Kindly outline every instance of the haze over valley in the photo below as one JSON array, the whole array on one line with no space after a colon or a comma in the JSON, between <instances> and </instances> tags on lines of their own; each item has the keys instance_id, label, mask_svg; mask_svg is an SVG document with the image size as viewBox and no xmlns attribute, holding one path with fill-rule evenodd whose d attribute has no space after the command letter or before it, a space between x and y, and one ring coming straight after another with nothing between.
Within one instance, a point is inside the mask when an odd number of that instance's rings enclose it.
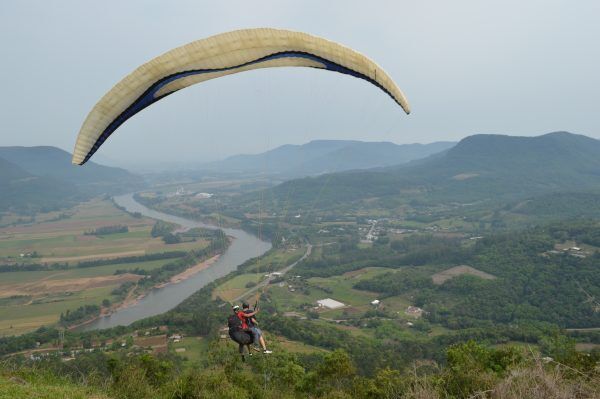
<instances>
[{"instance_id":1,"label":"haze over valley","mask_svg":"<svg viewBox=\"0 0 600 399\"><path fill-rule=\"evenodd\" d=\"M0 136L0 398L184 399L217 398L292 399L522 399L600 399L600 140L596 107L599 66L600 8L596 2L404 2L381 2L375 7L359 1L226 3L188 2L70 2L61 0L53 3L5 2L0 5L0 41L4 52Z\"/></svg>"}]
</instances>

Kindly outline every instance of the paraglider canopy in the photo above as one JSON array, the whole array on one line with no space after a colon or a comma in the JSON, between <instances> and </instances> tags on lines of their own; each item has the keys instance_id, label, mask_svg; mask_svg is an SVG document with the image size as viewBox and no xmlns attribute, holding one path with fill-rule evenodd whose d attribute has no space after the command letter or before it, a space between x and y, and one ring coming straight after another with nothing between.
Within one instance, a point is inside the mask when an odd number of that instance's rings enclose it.
<instances>
[{"instance_id":1,"label":"paraglider canopy","mask_svg":"<svg viewBox=\"0 0 600 399\"><path fill-rule=\"evenodd\" d=\"M261 68L278 67L310 67L338 72L366 80L386 93L408 114L410 110L407 100L399 88L386 72L374 62L360 53L337 43L301 32L266 28L233 31L202 39L174 49L142 65L123 79L104 95L89 113L82 126L76 141L72 160L73 164L84 165L115 130L131 117L150 105L166 96L191 85L230 74Z\"/></svg>"}]
</instances>

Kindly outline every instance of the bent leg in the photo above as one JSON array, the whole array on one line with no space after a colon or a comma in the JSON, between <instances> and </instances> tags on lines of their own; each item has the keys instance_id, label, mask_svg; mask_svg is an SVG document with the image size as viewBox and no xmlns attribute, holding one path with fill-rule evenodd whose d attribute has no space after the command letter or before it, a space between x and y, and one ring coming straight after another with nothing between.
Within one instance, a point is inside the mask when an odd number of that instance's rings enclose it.
<instances>
[{"instance_id":1,"label":"bent leg","mask_svg":"<svg viewBox=\"0 0 600 399\"><path fill-rule=\"evenodd\" d=\"M253 341L254 345L258 346L259 345L260 337L261 336L260 331L258 328L254 327L253 329L252 327Z\"/></svg>"},{"instance_id":2,"label":"bent leg","mask_svg":"<svg viewBox=\"0 0 600 399\"><path fill-rule=\"evenodd\" d=\"M267 350L266 343L263 336L261 334L260 338L260 342L261 346L263 349L263 350Z\"/></svg>"}]
</instances>

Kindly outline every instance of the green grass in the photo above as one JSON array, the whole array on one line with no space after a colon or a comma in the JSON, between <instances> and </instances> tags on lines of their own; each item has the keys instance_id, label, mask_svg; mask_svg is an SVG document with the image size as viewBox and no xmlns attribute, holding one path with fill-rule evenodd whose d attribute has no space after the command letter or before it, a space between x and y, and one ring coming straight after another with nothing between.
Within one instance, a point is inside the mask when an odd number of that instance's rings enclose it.
<instances>
[{"instance_id":1,"label":"green grass","mask_svg":"<svg viewBox=\"0 0 600 399\"><path fill-rule=\"evenodd\" d=\"M35 250L39 252L48 249L59 246L70 246L75 244L75 237L70 235L59 236L41 237L42 236L32 234L30 238L24 239L6 240L0 241L0 248L1 252L0 255L5 256L17 256L21 251L30 252Z\"/></svg>"},{"instance_id":2,"label":"green grass","mask_svg":"<svg viewBox=\"0 0 600 399\"><path fill-rule=\"evenodd\" d=\"M17 272L10 272L0 273L0 284L18 284L40 280L56 274L64 272L59 270L57 271L39 271Z\"/></svg>"},{"instance_id":3,"label":"green grass","mask_svg":"<svg viewBox=\"0 0 600 399\"><path fill-rule=\"evenodd\" d=\"M190 337L185 337L178 343L170 343L169 346L171 352L183 358L185 362L191 364L199 362L203 357L205 357L208 350L209 343L206 338L200 337L188 336ZM182 348L186 350L183 352L177 352L176 349L180 349Z\"/></svg>"},{"instance_id":4,"label":"green grass","mask_svg":"<svg viewBox=\"0 0 600 399\"><path fill-rule=\"evenodd\" d=\"M293 293L288 290L287 282L282 288L277 284L269 286L269 292L277 307L285 311L296 311L305 304L316 305L317 300L326 298L330 298L365 311L369 309L370 303L373 299L376 299L378 295L374 293L359 290L352 288L357 282L389 271L389 269L383 268L367 268L354 273L324 278L312 278L308 279L308 294L305 294L303 290L297 288ZM334 318L341 315L342 310L323 311L323 316Z\"/></svg>"},{"instance_id":5,"label":"green grass","mask_svg":"<svg viewBox=\"0 0 600 399\"><path fill-rule=\"evenodd\" d=\"M46 295L46 302L39 303L26 306L10 306L0 308L0 324L6 320L10 320L35 317L49 315L56 315L57 319L60 314L68 309L74 309L80 306L92 304L100 304L103 298L111 298L110 292L117 286L111 286L88 289L89 290L75 292L71 294L65 293Z\"/></svg>"},{"instance_id":6,"label":"green grass","mask_svg":"<svg viewBox=\"0 0 600 399\"><path fill-rule=\"evenodd\" d=\"M246 270L249 272L265 274L268 270L279 270L301 258L306 251L306 247L301 247L294 250L282 249L271 251L266 255L262 257Z\"/></svg>"},{"instance_id":7,"label":"green grass","mask_svg":"<svg viewBox=\"0 0 600 399\"><path fill-rule=\"evenodd\" d=\"M67 278L98 277L99 276L113 275L118 270L138 268L149 271L160 267L168 263L177 260L175 259L164 259L162 260L158 260L132 263L116 264L85 268L77 268L68 271L68 274L59 277L60 279Z\"/></svg>"},{"instance_id":8,"label":"green grass","mask_svg":"<svg viewBox=\"0 0 600 399\"><path fill-rule=\"evenodd\" d=\"M219 297L226 301L231 301L238 296L250 289L246 288L246 284L251 282L256 283L264 279L265 276L254 273L252 274L244 274L240 275L228 280L214 289L212 293L213 300ZM257 282L257 278L259 279Z\"/></svg>"},{"instance_id":9,"label":"green grass","mask_svg":"<svg viewBox=\"0 0 600 399\"><path fill-rule=\"evenodd\" d=\"M23 304L28 302L31 300L31 296L25 295L21 295L17 296L13 296L11 297L0 298L0 307L5 306L15 306Z\"/></svg>"},{"instance_id":10,"label":"green grass","mask_svg":"<svg viewBox=\"0 0 600 399\"><path fill-rule=\"evenodd\" d=\"M41 399L87 399L91 398L98 399L106 399L110 397L92 388L75 385L65 380L54 377L33 373L27 375L23 376L18 376L0 375L0 399L18 399L22 398Z\"/></svg>"},{"instance_id":11,"label":"green grass","mask_svg":"<svg viewBox=\"0 0 600 399\"><path fill-rule=\"evenodd\" d=\"M323 353L328 352L326 349L320 348L312 345L306 344L302 342L290 340L283 337L278 336L276 337L267 337L268 341L268 348L275 350L279 352L281 347L288 352L306 354L319 353Z\"/></svg>"},{"instance_id":12,"label":"green grass","mask_svg":"<svg viewBox=\"0 0 600 399\"><path fill-rule=\"evenodd\" d=\"M105 240L116 240L136 238L149 238L149 233L148 229L144 228L145 229L133 230L131 228L129 232L111 234L96 236L98 239Z\"/></svg>"},{"instance_id":13,"label":"green grass","mask_svg":"<svg viewBox=\"0 0 600 399\"><path fill-rule=\"evenodd\" d=\"M76 268L64 270L39 271L19 272L12 272L0 273L0 284L14 284L29 283L44 279L59 280L77 278L105 276L114 274L116 270L123 269L133 269L138 268L149 271L157 268L167 263L174 261L176 259L166 259L162 260L146 261L145 262L113 264L109 265L99 266L84 268Z\"/></svg>"},{"instance_id":14,"label":"green grass","mask_svg":"<svg viewBox=\"0 0 600 399\"><path fill-rule=\"evenodd\" d=\"M310 293L307 296L298 290L294 292L290 292L286 286L280 287L277 285L272 285L267 289L277 309L284 311L298 311L301 306L305 304L315 305L317 300L325 297L323 292L312 289L309 289Z\"/></svg>"},{"instance_id":15,"label":"green grass","mask_svg":"<svg viewBox=\"0 0 600 399\"><path fill-rule=\"evenodd\" d=\"M405 314L407 307L413 305L412 301L404 295L399 295L385 298L382 303L385 308L387 312L394 314L399 317L404 318L408 320L413 320L414 318Z\"/></svg>"},{"instance_id":16,"label":"green grass","mask_svg":"<svg viewBox=\"0 0 600 399\"><path fill-rule=\"evenodd\" d=\"M113 299L111 292L116 286L95 288L70 294L53 294L37 299L40 303L28 305L0 307L0 336L7 335L14 335L33 330L43 325L56 323L59 319L60 313L69 310L74 310L81 306L90 304L100 305L103 299Z\"/></svg>"},{"instance_id":17,"label":"green grass","mask_svg":"<svg viewBox=\"0 0 600 399\"><path fill-rule=\"evenodd\" d=\"M128 256L170 251L200 249L208 246L208 241L203 239L197 241L171 245L167 245L159 238L152 238L150 232L155 221L145 218L135 218L116 208L109 200L93 200L69 209L71 217L64 219L4 228L0 228L0 263L9 263L14 261L31 263L52 262L69 262L71 266L77 262L109 257ZM15 285L38 283L42 280L52 281L110 276L120 269L136 269L153 270L176 260L171 259L119 264L116 258L114 264L84 268L74 268L61 270L0 273L0 296L12 295L11 292L19 293L23 290L23 295L31 296L34 302L30 303L22 298L18 300L5 300L0 303L0 335L17 334L35 329L42 325L55 323L61 313L88 304L100 304L103 299L112 299L110 293L118 284L106 287L62 294L44 294L47 290L38 292L16 289ZM127 225L130 232L101 236L87 236L83 233L107 225ZM41 258L21 259L19 254L37 251Z\"/></svg>"},{"instance_id":18,"label":"green grass","mask_svg":"<svg viewBox=\"0 0 600 399\"><path fill-rule=\"evenodd\" d=\"M368 305L372 300L377 298L379 294L358 290L353 288L354 284L362 280L371 278L375 276L389 271L389 269L383 268L370 268L364 269L364 273L356 274L347 274L340 276L333 276L325 278L311 278L308 280L310 285L314 287L320 287L333 291L329 293L320 290L324 298L328 297L352 306L357 306Z\"/></svg>"},{"instance_id":19,"label":"green grass","mask_svg":"<svg viewBox=\"0 0 600 399\"><path fill-rule=\"evenodd\" d=\"M173 245L166 245L160 239L150 237L150 231L155 221L146 218L136 219L114 207L111 202L104 200L94 200L69 209L73 216L69 218L56 221L41 222L30 225L21 225L14 227L0 228L0 261L4 258L20 259L18 254L37 251L40 256L47 258L57 258L99 255L135 251L142 251L147 253L181 249L202 248L207 244L203 241ZM83 234L105 225L126 225L129 229L129 233L120 233L101 236L87 236Z\"/></svg>"}]
</instances>

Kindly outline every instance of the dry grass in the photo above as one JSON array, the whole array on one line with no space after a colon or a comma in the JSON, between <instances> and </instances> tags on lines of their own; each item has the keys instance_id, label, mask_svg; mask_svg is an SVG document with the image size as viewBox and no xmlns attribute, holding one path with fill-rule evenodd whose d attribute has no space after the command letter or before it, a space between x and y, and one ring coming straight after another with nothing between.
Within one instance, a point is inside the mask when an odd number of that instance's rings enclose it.
<instances>
[{"instance_id":1,"label":"dry grass","mask_svg":"<svg viewBox=\"0 0 600 399\"><path fill-rule=\"evenodd\" d=\"M440 399L445 396L443 396L436 390L435 386L426 380L420 380L416 382L416 383L409 387L408 391L401 397L404 399Z\"/></svg>"},{"instance_id":2,"label":"dry grass","mask_svg":"<svg viewBox=\"0 0 600 399\"><path fill-rule=\"evenodd\" d=\"M587 382L583 379L571 380L566 378L560 365L550 369L543 367L541 363L537 363L533 367L525 369L515 370L508 376L501 381L493 390L490 397L494 399L522 399L526 398L535 399L583 399L600 398L600 390L598 382L594 383L593 381Z\"/></svg>"}]
</instances>

